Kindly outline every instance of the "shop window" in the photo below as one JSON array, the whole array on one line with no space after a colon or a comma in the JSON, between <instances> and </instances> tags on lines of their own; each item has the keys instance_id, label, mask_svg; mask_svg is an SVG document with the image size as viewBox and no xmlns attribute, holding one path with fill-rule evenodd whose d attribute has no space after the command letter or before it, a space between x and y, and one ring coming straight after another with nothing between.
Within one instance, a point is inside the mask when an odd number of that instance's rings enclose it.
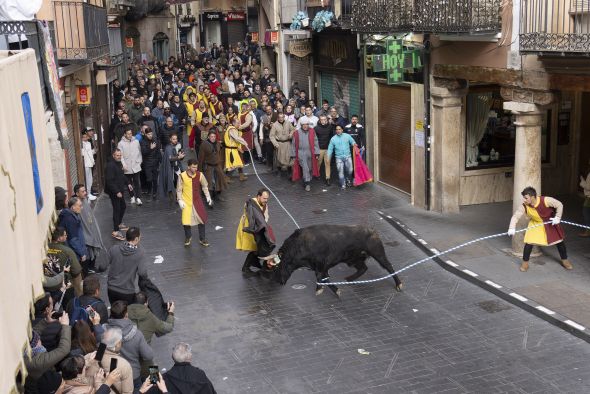
<instances>
[{"instance_id":1,"label":"shop window","mask_svg":"<svg viewBox=\"0 0 590 394\"><path fill-rule=\"evenodd\" d=\"M503 109L504 101L501 96L499 87L480 87L472 88L466 97L465 152L465 166L466 170L513 166L515 154L516 128L514 124L515 116L509 111ZM549 162L551 158L551 147L553 142L551 138L552 112L549 108L544 114L541 130L542 138L542 163Z\"/></svg>"}]
</instances>

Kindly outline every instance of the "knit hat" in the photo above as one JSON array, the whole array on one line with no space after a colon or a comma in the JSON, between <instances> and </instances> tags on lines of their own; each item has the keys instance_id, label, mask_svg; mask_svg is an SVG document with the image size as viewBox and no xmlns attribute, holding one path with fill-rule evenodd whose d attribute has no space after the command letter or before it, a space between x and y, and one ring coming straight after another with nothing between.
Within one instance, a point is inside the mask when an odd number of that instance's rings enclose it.
<instances>
[{"instance_id":1,"label":"knit hat","mask_svg":"<svg viewBox=\"0 0 590 394\"><path fill-rule=\"evenodd\" d=\"M37 381L37 390L39 394L55 394L61 385L62 381L62 376L58 373L52 370L49 370L42 375Z\"/></svg>"}]
</instances>

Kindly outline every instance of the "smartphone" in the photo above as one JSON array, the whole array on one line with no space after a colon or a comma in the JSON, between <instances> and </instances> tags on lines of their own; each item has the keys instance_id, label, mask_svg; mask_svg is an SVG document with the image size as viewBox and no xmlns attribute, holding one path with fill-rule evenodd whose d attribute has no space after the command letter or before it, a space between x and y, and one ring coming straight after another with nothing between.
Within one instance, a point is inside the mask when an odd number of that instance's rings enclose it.
<instances>
[{"instance_id":1,"label":"smartphone","mask_svg":"<svg viewBox=\"0 0 590 394\"><path fill-rule=\"evenodd\" d=\"M117 368L118 359L114 357L112 359L111 357L110 363L109 372L111 372Z\"/></svg>"},{"instance_id":2,"label":"smartphone","mask_svg":"<svg viewBox=\"0 0 590 394\"><path fill-rule=\"evenodd\" d=\"M98 349L95 356L95 361L96 359L99 363L101 362L105 352L106 348L106 344L102 343L100 343L98 347Z\"/></svg>"},{"instance_id":3,"label":"smartphone","mask_svg":"<svg viewBox=\"0 0 590 394\"><path fill-rule=\"evenodd\" d=\"M151 365L153 366L149 366L149 380L151 384L157 384L157 383L159 380L159 369L157 365Z\"/></svg>"},{"instance_id":4,"label":"smartphone","mask_svg":"<svg viewBox=\"0 0 590 394\"><path fill-rule=\"evenodd\" d=\"M52 313L52 316L51 314L52 319L56 319L56 320L62 317L63 315L63 311L56 311Z\"/></svg>"},{"instance_id":5,"label":"smartphone","mask_svg":"<svg viewBox=\"0 0 590 394\"><path fill-rule=\"evenodd\" d=\"M92 307L90 306L89 305L86 309L86 310L88 314L90 319L93 320L95 318L96 314L96 313Z\"/></svg>"}]
</instances>

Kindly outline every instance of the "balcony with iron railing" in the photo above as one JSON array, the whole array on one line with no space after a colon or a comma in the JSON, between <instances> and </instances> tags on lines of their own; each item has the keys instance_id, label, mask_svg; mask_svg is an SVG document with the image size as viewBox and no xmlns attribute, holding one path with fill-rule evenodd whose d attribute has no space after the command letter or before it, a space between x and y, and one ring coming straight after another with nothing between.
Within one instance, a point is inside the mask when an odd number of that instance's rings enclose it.
<instances>
[{"instance_id":1,"label":"balcony with iron railing","mask_svg":"<svg viewBox=\"0 0 590 394\"><path fill-rule=\"evenodd\" d=\"M538 0L521 0L519 41L521 53L533 53L541 55L575 55L590 56L590 0L558 0L554 1Z\"/></svg>"},{"instance_id":2,"label":"balcony with iron railing","mask_svg":"<svg viewBox=\"0 0 590 394\"><path fill-rule=\"evenodd\" d=\"M501 28L500 9L502 0L351 0L352 4L351 11L352 18L351 22L352 30L363 33L405 33L410 32L444 34L491 34L500 32Z\"/></svg>"},{"instance_id":3,"label":"balcony with iron railing","mask_svg":"<svg viewBox=\"0 0 590 394\"><path fill-rule=\"evenodd\" d=\"M353 0L313 0L307 2L307 13L310 21L314 19L315 15L322 10L327 11L331 11L334 15L334 25L346 29L351 29L352 13L352 6Z\"/></svg>"},{"instance_id":4,"label":"balcony with iron railing","mask_svg":"<svg viewBox=\"0 0 590 394\"><path fill-rule=\"evenodd\" d=\"M107 10L109 15L116 15L125 16L128 11L135 7L136 3L136 0L107 0Z\"/></svg>"},{"instance_id":5,"label":"balcony with iron railing","mask_svg":"<svg viewBox=\"0 0 590 394\"><path fill-rule=\"evenodd\" d=\"M43 101L46 109L50 106L49 94L47 86L50 85L47 74L47 68L45 50L45 46L43 42L43 34L40 26L35 19L30 21L0 21L0 50L20 50L30 48L34 50L38 69ZM56 56L55 49L55 35L53 22L47 22L53 50L54 56Z\"/></svg>"},{"instance_id":6,"label":"balcony with iron railing","mask_svg":"<svg viewBox=\"0 0 590 394\"><path fill-rule=\"evenodd\" d=\"M54 9L58 60L67 63L90 63L109 55L109 41L107 23L107 11L103 0L79 0L61 1L53 0Z\"/></svg>"}]
</instances>

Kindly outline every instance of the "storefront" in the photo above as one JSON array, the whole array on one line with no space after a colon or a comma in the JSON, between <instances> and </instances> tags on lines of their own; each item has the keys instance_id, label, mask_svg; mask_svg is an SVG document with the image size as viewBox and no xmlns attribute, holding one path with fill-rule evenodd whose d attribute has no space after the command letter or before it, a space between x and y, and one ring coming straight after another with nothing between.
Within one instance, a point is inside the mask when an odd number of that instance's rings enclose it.
<instances>
[{"instance_id":1,"label":"storefront","mask_svg":"<svg viewBox=\"0 0 590 394\"><path fill-rule=\"evenodd\" d=\"M311 62L312 44L311 39L296 39L289 41L288 49L289 47L288 63L289 88L296 83L300 90L304 90L309 94L311 87Z\"/></svg>"},{"instance_id":2,"label":"storefront","mask_svg":"<svg viewBox=\"0 0 590 394\"><path fill-rule=\"evenodd\" d=\"M359 82L359 64L356 35L343 31L325 32L313 36L314 69L317 74L318 90L314 96L318 99L318 106L324 99L337 108L339 114L348 120L353 115L361 115L361 106Z\"/></svg>"},{"instance_id":3,"label":"storefront","mask_svg":"<svg viewBox=\"0 0 590 394\"><path fill-rule=\"evenodd\" d=\"M202 45L206 45L207 47L211 47L214 42L218 44L222 43L221 28L221 24L223 17L221 12L205 12L202 14L201 33L201 41Z\"/></svg>"},{"instance_id":4,"label":"storefront","mask_svg":"<svg viewBox=\"0 0 590 394\"><path fill-rule=\"evenodd\" d=\"M225 16L227 36L227 42L231 47L236 47L238 42L243 42L246 36L247 31L246 18L246 14L243 12L239 12L229 11Z\"/></svg>"}]
</instances>

